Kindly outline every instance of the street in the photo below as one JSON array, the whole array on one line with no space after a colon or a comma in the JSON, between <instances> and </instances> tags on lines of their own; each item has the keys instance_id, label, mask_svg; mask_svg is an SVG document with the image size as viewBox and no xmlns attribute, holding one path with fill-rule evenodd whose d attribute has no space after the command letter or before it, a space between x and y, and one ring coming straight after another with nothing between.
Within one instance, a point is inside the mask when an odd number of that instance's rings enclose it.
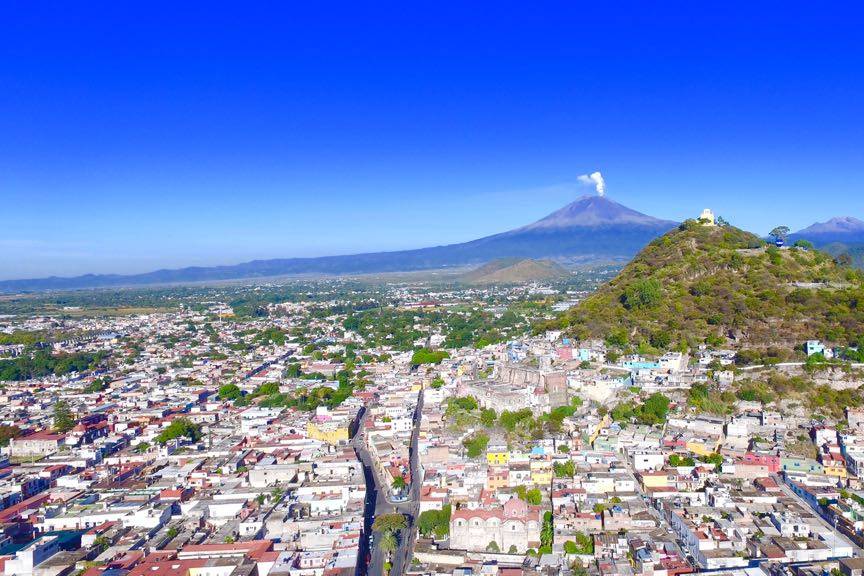
<instances>
[{"instance_id":1,"label":"street","mask_svg":"<svg viewBox=\"0 0 864 576\"><path fill-rule=\"evenodd\" d=\"M363 465L366 478L367 492L364 528L366 534L371 534L372 516L397 512L406 516L408 524L401 537L398 548L393 552L391 574L395 576L403 574L409 559L416 531L414 526L419 510L419 497L422 478L420 473L417 449L423 400L422 390L414 414L414 424L409 451L410 458L411 480L408 497L405 501L394 503L389 500L389 487L381 483L371 462L371 457L365 445L365 436L362 432L366 414L365 409L359 420L357 431L351 443ZM381 533L374 532L374 543L370 552L368 548L368 538L364 538L360 551L361 565L357 574L368 574L376 576L384 573L384 564L387 559L385 554L379 547ZM363 562L368 552L370 556L369 564L364 569Z\"/></svg>"}]
</instances>

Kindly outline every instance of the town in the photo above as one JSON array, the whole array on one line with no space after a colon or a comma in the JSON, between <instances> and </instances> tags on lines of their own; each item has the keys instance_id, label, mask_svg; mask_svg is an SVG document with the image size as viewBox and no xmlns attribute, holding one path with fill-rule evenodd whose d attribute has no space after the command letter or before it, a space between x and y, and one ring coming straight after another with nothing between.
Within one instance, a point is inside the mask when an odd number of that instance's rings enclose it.
<instances>
[{"instance_id":1,"label":"town","mask_svg":"<svg viewBox=\"0 0 864 576\"><path fill-rule=\"evenodd\" d=\"M803 342L797 356L770 368L760 359L703 344L697 350L620 355L612 338L575 341L560 330L538 329L608 276L602 270L567 285L456 288L397 282L362 288L338 282L147 296L173 302L171 309L137 307L111 314L89 302L8 314L0 318L3 464L0 480L1 563L4 574L110 576L143 574L342 576L361 574L467 575L472 574L675 575L707 571L732 574L859 574L864 567L864 496L858 467L864 460L864 411L829 385L815 388L811 405L781 397L810 367L831 367L852 350L832 349L815 340ZM857 363L849 361L840 379L854 382ZM768 387L752 376L773 369Z\"/></svg>"}]
</instances>

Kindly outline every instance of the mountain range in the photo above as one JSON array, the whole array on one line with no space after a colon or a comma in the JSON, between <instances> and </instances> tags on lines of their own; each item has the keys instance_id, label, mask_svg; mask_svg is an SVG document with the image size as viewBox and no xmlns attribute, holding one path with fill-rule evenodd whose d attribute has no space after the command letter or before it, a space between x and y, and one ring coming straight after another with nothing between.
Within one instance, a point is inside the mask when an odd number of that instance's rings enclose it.
<instances>
[{"instance_id":1,"label":"mountain range","mask_svg":"<svg viewBox=\"0 0 864 576\"><path fill-rule=\"evenodd\" d=\"M292 275L336 275L410 271L481 264L501 258L534 259L563 259L590 262L628 260L651 240L675 227L677 223L643 214L603 196L585 196L533 223L516 229L462 243L409 250L307 258L291 258L259 260L233 265L158 270L142 274L122 275L111 274L0 281L0 291L9 292L80 289L262 278Z\"/></svg>"},{"instance_id":2,"label":"mountain range","mask_svg":"<svg viewBox=\"0 0 864 576\"><path fill-rule=\"evenodd\" d=\"M804 239L809 241L818 247L833 243L854 244L864 243L864 221L856 218L848 217L836 217L824 222L818 222L811 225L790 235L790 240Z\"/></svg>"}]
</instances>

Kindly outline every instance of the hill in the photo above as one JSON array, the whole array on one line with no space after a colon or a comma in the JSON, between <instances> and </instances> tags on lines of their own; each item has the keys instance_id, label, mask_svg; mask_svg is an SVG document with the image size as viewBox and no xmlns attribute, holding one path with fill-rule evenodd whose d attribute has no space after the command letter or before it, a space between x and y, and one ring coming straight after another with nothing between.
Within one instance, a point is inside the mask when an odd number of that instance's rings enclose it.
<instances>
[{"instance_id":1,"label":"hill","mask_svg":"<svg viewBox=\"0 0 864 576\"><path fill-rule=\"evenodd\" d=\"M713 345L756 348L798 346L806 339L817 338L840 344L856 341L864 332L864 303L861 272L837 265L830 256L820 251L800 249L776 249L754 235L733 227L707 227L689 220L678 228L651 242L610 282L568 312L562 319L563 326L576 337L600 337L623 349L634 348L661 350L686 346L692 349L705 342Z\"/></svg>"},{"instance_id":2,"label":"hill","mask_svg":"<svg viewBox=\"0 0 864 576\"><path fill-rule=\"evenodd\" d=\"M323 257L258 260L234 265L163 270L133 275L89 275L67 278L56 277L33 279L0 281L0 292L58 290L264 278L291 275L335 275L414 271L456 266L475 265L502 258L547 258L564 257L589 262L629 259L649 241L674 227L676 223L651 217L626 207L605 197L585 196L534 223L517 229L463 243L409 250Z\"/></svg>"},{"instance_id":3,"label":"hill","mask_svg":"<svg viewBox=\"0 0 864 576\"><path fill-rule=\"evenodd\" d=\"M565 278L569 275L564 268L550 260L516 259L497 259L461 276L458 281L471 284L513 284L517 283L551 281Z\"/></svg>"}]
</instances>

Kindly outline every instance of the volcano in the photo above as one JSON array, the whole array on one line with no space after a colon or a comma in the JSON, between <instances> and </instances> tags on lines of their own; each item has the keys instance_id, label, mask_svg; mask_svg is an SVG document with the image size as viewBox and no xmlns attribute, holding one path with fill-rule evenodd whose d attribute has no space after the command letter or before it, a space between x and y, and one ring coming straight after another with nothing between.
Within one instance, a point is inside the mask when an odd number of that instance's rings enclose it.
<instances>
[{"instance_id":1,"label":"volcano","mask_svg":"<svg viewBox=\"0 0 864 576\"><path fill-rule=\"evenodd\" d=\"M826 222L818 222L790 235L790 240L802 239L807 240L818 246L823 246L832 243L857 244L864 243L864 221L853 217L834 217Z\"/></svg>"},{"instance_id":2,"label":"volcano","mask_svg":"<svg viewBox=\"0 0 864 576\"><path fill-rule=\"evenodd\" d=\"M88 275L66 278L54 277L38 279L0 281L0 291L10 292L75 289L247 279L305 274L332 275L411 271L480 264L502 258L555 259L586 263L629 260L651 240L676 226L675 222L648 216L603 196L584 196L530 225L463 243L408 250L322 257L257 260L234 265L207 267L192 267L130 275Z\"/></svg>"}]
</instances>

